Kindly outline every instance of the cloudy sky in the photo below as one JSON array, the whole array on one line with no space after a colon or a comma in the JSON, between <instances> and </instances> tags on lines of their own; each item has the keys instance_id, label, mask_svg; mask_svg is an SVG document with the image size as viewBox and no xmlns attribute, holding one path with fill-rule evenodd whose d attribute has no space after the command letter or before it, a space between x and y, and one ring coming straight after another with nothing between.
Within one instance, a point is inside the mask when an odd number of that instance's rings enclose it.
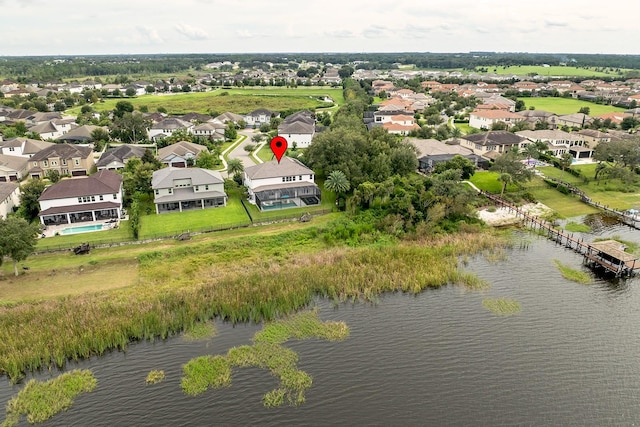
<instances>
[{"instance_id":1,"label":"cloudy sky","mask_svg":"<svg viewBox=\"0 0 640 427\"><path fill-rule=\"evenodd\" d=\"M0 0L0 55L62 55L95 54L274 52L458 52L479 51L601 53L639 54L637 18L640 7L638 0L623 0L609 5L605 2L593 0L539 0L532 2L517 0L397 0L389 2L374 0L332 0L316 1L284 0L245 0L236 2L227 0L182 0L175 2L140 0L81 1L77 0Z\"/></svg>"}]
</instances>

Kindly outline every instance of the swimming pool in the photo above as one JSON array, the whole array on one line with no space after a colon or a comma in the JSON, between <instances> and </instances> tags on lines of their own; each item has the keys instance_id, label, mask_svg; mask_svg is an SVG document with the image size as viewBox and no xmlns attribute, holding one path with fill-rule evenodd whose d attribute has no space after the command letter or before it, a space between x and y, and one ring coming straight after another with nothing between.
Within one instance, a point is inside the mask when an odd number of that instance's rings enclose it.
<instances>
[{"instance_id":1,"label":"swimming pool","mask_svg":"<svg viewBox=\"0 0 640 427\"><path fill-rule=\"evenodd\" d=\"M65 235L81 233L87 232L98 231L103 230L103 225L101 224L93 224L91 225L80 226L74 227L68 227L61 230L60 234Z\"/></svg>"}]
</instances>

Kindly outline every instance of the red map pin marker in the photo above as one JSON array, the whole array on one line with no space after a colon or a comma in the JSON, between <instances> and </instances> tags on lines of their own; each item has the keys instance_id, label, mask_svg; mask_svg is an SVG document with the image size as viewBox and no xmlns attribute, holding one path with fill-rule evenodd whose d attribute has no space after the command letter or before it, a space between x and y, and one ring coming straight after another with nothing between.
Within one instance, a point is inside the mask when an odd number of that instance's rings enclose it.
<instances>
[{"instance_id":1,"label":"red map pin marker","mask_svg":"<svg viewBox=\"0 0 640 427\"><path fill-rule=\"evenodd\" d=\"M287 140L281 136L277 136L272 139L270 143L270 147L276 158L279 164L281 159L285 153L288 147Z\"/></svg>"}]
</instances>

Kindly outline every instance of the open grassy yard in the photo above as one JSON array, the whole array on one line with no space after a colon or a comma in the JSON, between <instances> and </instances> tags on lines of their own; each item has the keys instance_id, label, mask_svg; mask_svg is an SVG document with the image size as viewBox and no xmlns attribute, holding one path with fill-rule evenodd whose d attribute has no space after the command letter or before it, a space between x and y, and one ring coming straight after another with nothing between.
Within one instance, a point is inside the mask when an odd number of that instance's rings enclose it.
<instances>
[{"instance_id":1,"label":"open grassy yard","mask_svg":"<svg viewBox=\"0 0 640 427\"><path fill-rule=\"evenodd\" d=\"M233 89L217 89L210 92L144 95L133 98L119 98L107 99L92 106L97 111L113 110L117 102L124 100L132 103L136 109L146 106L150 112L156 111L160 106L166 108L169 114L184 114L190 112L197 112L205 114L213 113L218 114L229 111L239 114L245 114L259 108L264 108L276 111L283 111L289 109L313 109L333 106L333 104L324 102L321 98L328 96L332 98L337 105L344 103L341 89L329 88L235 88ZM67 113L76 115L80 113L80 106L67 110Z\"/></svg>"},{"instance_id":2,"label":"open grassy yard","mask_svg":"<svg viewBox=\"0 0 640 427\"><path fill-rule=\"evenodd\" d=\"M547 67L539 66L509 66L505 67L499 66L492 67L488 66L488 71L501 75L528 75L534 73L541 76L550 77L596 77L615 76L620 77L620 74L610 69L606 69L606 71L596 71L595 67L582 68L567 66L551 66Z\"/></svg>"},{"instance_id":3,"label":"open grassy yard","mask_svg":"<svg viewBox=\"0 0 640 427\"><path fill-rule=\"evenodd\" d=\"M537 110L552 112L559 115L563 115L576 113L583 107L588 107L590 110L589 116L596 116L607 113L617 111L623 111L625 109L608 105L602 105L590 102L570 98L554 97L535 97L533 98L517 98L520 100L524 101L526 108L533 106Z\"/></svg>"},{"instance_id":4,"label":"open grassy yard","mask_svg":"<svg viewBox=\"0 0 640 427\"><path fill-rule=\"evenodd\" d=\"M624 210L632 208L636 208L640 206L640 185L636 184L626 184L617 179L606 179L602 178L596 181L594 179L596 164L572 166L572 169L580 170L585 177L589 179L589 183L585 183L583 179L569 174L553 167L549 167L539 168L545 175L554 178L559 179L574 185L579 188L595 201L619 210Z\"/></svg>"},{"instance_id":5,"label":"open grassy yard","mask_svg":"<svg viewBox=\"0 0 640 427\"><path fill-rule=\"evenodd\" d=\"M565 195L547 185L539 177L535 177L533 180L525 184L525 189L533 194L535 199L557 212L557 214L563 217L570 217L588 214L597 212L597 210L582 202L577 197ZM488 172L483 171L476 172L470 180L479 188L495 194L499 194L501 190L501 184L498 180L499 174L495 172ZM519 190L514 184L507 187L507 192Z\"/></svg>"},{"instance_id":6,"label":"open grassy yard","mask_svg":"<svg viewBox=\"0 0 640 427\"><path fill-rule=\"evenodd\" d=\"M454 123L455 128L457 128L465 135L472 133L472 129L474 129L467 123Z\"/></svg>"},{"instance_id":7,"label":"open grassy yard","mask_svg":"<svg viewBox=\"0 0 640 427\"><path fill-rule=\"evenodd\" d=\"M108 242L125 241L132 239L132 235L127 221L121 221L119 228L102 231L55 236L39 239L37 244L36 251L48 250L62 247L69 248L80 245L81 243L88 242L94 245Z\"/></svg>"},{"instance_id":8,"label":"open grassy yard","mask_svg":"<svg viewBox=\"0 0 640 427\"><path fill-rule=\"evenodd\" d=\"M141 222L141 228L140 237L143 239L178 234L182 232L191 232L236 226L248 225L250 221L238 197L230 197L226 207L161 214L158 215L154 214L143 216Z\"/></svg>"}]
</instances>

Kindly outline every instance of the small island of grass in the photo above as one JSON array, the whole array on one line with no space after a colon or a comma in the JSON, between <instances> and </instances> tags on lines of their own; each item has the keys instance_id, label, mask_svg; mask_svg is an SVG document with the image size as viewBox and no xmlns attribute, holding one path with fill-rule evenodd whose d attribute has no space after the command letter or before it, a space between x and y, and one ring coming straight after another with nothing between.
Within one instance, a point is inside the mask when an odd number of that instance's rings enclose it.
<instances>
[{"instance_id":1,"label":"small island of grass","mask_svg":"<svg viewBox=\"0 0 640 427\"><path fill-rule=\"evenodd\" d=\"M153 370L151 371L150 371L145 380L147 384L156 384L163 381L165 378L165 374L163 370Z\"/></svg>"},{"instance_id":2,"label":"small island of grass","mask_svg":"<svg viewBox=\"0 0 640 427\"><path fill-rule=\"evenodd\" d=\"M573 269L566 265L561 263L559 260L553 260L556 266L564 278L578 283L585 284L590 284L592 280L590 275L582 271L577 270Z\"/></svg>"},{"instance_id":3,"label":"small island of grass","mask_svg":"<svg viewBox=\"0 0 640 427\"><path fill-rule=\"evenodd\" d=\"M231 348L226 355L204 356L193 359L184 366L184 374L181 385L184 392L189 395L198 395L210 388L219 388L231 385L233 367L257 367L270 370L272 374L280 379L280 386L263 396L263 404L268 407L282 406L286 401L291 405L299 405L305 401L305 392L312 384L311 376L297 368L298 355L293 351L280 345L291 339L302 339L317 338L332 341L345 339L349 334L349 328L342 322L320 322L316 310L300 313L285 319L269 323L253 337L254 344Z\"/></svg>"},{"instance_id":4,"label":"small island of grass","mask_svg":"<svg viewBox=\"0 0 640 427\"><path fill-rule=\"evenodd\" d=\"M588 225L575 222L572 221L567 223L564 227L565 230L571 232L575 232L586 233L591 232L591 227Z\"/></svg>"},{"instance_id":5,"label":"small island of grass","mask_svg":"<svg viewBox=\"0 0 640 427\"><path fill-rule=\"evenodd\" d=\"M71 407L75 398L81 394L93 391L97 385L97 381L90 370L74 370L47 381L41 382L31 379L20 392L7 403L6 412L6 418L0 426L7 427L17 425L22 415L26 415L28 422L32 424L42 422Z\"/></svg>"},{"instance_id":6,"label":"small island of grass","mask_svg":"<svg viewBox=\"0 0 640 427\"><path fill-rule=\"evenodd\" d=\"M184 334L184 338L191 341L208 339L214 337L217 333L215 326L212 322L199 322L194 324L186 330Z\"/></svg>"},{"instance_id":7,"label":"small island of grass","mask_svg":"<svg viewBox=\"0 0 640 427\"><path fill-rule=\"evenodd\" d=\"M497 315L507 316L515 314L520 312L521 308L520 304L517 300L513 299L505 298L499 298L495 299L483 299L483 306L493 313Z\"/></svg>"}]
</instances>

